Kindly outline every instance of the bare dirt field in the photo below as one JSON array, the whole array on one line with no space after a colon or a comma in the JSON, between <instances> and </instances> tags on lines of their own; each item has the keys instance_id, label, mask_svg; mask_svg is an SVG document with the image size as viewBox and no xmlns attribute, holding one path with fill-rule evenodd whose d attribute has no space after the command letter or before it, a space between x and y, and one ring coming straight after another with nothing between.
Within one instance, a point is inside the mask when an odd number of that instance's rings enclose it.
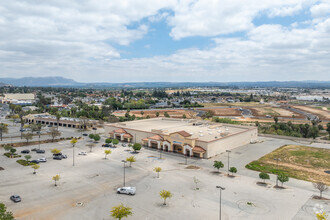
<instances>
[{"instance_id":1,"label":"bare dirt field","mask_svg":"<svg viewBox=\"0 0 330 220\"><path fill-rule=\"evenodd\" d=\"M289 117L291 118L294 114L294 117L299 118L303 118L303 116L302 115L288 110L283 108L275 107L252 107L254 108L250 108L254 116L266 116L266 115L284 117Z\"/></svg>"},{"instance_id":2,"label":"bare dirt field","mask_svg":"<svg viewBox=\"0 0 330 220\"><path fill-rule=\"evenodd\" d=\"M295 108L311 113L316 115L321 119L325 119L330 120L330 111L316 108L308 106L292 106Z\"/></svg>"},{"instance_id":3,"label":"bare dirt field","mask_svg":"<svg viewBox=\"0 0 330 220\"><path fill-rule=\"evenodd\" d=\"M186 116L186 118L191 118L192 116L192 112L187 110L181 109L166 110L160 109L158 110L143 110L144 114L143 115L144 118L148 116L151 118L155 118L156 116L156 112L160 113L159 114L159 117L164 117L165 112L167 112L170 116L172 118L183 118L184 113ZM133 115L133 114L137 117L142 117L141 110L133 110L135 111L130 111L130 114ZM117 111L119 112L114 112L114 115L119 116L124 116L126 112L122 111Z\"/></svg>"},{"instance_id":4,"label":"bare dirt field","mask_svg":"<svg viewBox=\"0 0 330 220\"><path fill-rule=\"evenodd\" d=\"M328 149L309 147L305 146L293 145L285 145L266 155L262 157L258 160L254 161L247 165L247 168L264 172L269 172L274 173L277 169L278 171L276 162L273 158L280 158L278 165L280 171L286 173L291 177L308 181L315 182L321 181L330 186L330 175L324 172L330 169L330 150Z\"/></svg>"},{"instance_id":5,"label":"bare dirt field","mask_svg":"<svg viewBox=\"0 0 330 220\"><path fill-rule=\"evenodd\" d=\"M206 109L202 109L200 110L206 111L210 111L214 112L214 115L217 116L241 116L241 112L236 108L226 108L208 109L204 108Z\"/></svg>"}]
</instances>

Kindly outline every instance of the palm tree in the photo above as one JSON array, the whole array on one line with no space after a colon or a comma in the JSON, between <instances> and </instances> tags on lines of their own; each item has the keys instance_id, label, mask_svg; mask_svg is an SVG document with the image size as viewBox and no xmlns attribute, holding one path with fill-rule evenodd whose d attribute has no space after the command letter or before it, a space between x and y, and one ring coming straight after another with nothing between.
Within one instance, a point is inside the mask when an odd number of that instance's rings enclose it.
<instances>
[{"instance_id":1,"label":"palm tree","mask_svg":"<svg viewBox=\"0 0 330 220\"><path fill-rule=\"evenodd\" d=\"M105 150L104 152L105 154L105 159L108 159L106 157L108 157L106 156L112 153L111 150Z\"/></svg>"},{"instance_id":2,"label":"palm tree","mask_svg":"<svg viewBox=\"0 0 330 220\"><path fill-rule=\"evenodd\" d=\"M59 127L59 123L61 116L59 112L56 113L57 127L57 131Z\"/></svg>"},{"instance_id":3,"label":"palm tree","mask_svg":"<svg viewBox=\"0 0 330 220\"><path fill-rule=\"evenodd\" d=\"M159 178L159 174L162 170L162 168L160 167L156 167L153 169L156 173L157 171L157 178Z\"/></svg>"},{"instance_id":4,"label":"palm tree","mask_svg":"<svg viewBox=\"0 0 330 220\"><path fill-rule=\"evenodd\" d=\"M126 158L126 161L129 162L130 162L130 166L131 168L131 164L134 162L136 162L136 158L133 156Z\"/></svg>"},{"instance_id":5,"label":"palm tree","mask_svg":"<svg viewBox=\"0 0 330 220\"><path fill-rule=\"evenodd\" d=\"M52 178L55 182L55 186L57 186L57 181L61 180L60 179L60 175L56 174L58 175L53 176Z\"/></svg>"}]
</instances>

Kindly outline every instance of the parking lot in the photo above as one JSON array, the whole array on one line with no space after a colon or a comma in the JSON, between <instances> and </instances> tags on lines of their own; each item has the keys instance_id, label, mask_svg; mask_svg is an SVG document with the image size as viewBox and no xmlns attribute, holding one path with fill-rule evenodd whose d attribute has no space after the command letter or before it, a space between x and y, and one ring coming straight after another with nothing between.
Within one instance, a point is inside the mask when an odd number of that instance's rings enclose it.
<instances>
[{"instance_id":1,"label":"parking lot","mask_svg":"<svg viewBox=\"0 0 330 220\"><path fill-rule=\"evenodd\" d=\"M5 168L0 174L0 198L15 215L17 219L111 219L109 211L114 206L122 203L133 208L133 215L128 219L218 219L219 213L219 190L214 186L219 185L226 188L222 193L222 219L293 219L299 217L304 210L301 210L313 194L317 194L310 183L292 179L286 184L287 190L278 190L271 187L263 187L256 184L258 180L258 173L244 168L245 163L258 158L283 144L284 140L268 139L261 143L248 145L234 150L231 154L231 165L238 167L238 172L235 178L226 177L226 166L222 169L222 174L217 174L211 166L215 158L221 160L226 164L227 153L210 160L204 160L188 159L188 165L184 165L185 159L181 156L163 153L163 159L159 159L159 152L143 149L138 154L134 154L125 147L118 145L117 149L112 149L112 154L108 155L108 160L104 159L104 148L100 146L104 143L104 138L93 148L93 152L89 152L88 144L89 138L85 137L79 140L75 148L75 164L73 168L73 149L69 141L45 144L40 147L46 150L45 154L30 153L33 159L44 157L49 161L40 164L40 168L34 176L32 167L24 167L16 163L16 159L10 159L3 156L3 149L0 149L1 166ZM116 194L116 188L123 186L123 159L133 155L137 158L137 162L133 163L132 168L126 168L126 186L134 186L138 189L135 196ZM164 189L173 192L173 197L168 200L168 205L164 207L158 192ZM69 158L61 160L53 160L50 149L57 147ZM22 196L22 203L12 203L9 198L13 193ZM160 178L156 178L156 174L152 169L157 166L161 167ZM52 179L58 173L61 178L56 188ZM199 190L195 190L194 176L200 180ZM186 169L190 164L201 168L199 169ZM18 149L31 149L37 146L21 147ZM273 186L275 179L273 175L269 181ZM86 151L87 155L77 155L81 151ZM311 214L307 215L307 219L315 219Z\"/></svg>"}]
</instances>

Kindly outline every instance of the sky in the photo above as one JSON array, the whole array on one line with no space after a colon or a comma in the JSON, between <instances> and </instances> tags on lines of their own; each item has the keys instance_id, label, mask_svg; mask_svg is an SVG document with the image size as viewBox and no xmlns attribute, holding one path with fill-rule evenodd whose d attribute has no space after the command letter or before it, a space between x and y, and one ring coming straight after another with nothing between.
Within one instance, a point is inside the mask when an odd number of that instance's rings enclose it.
<instances>
[{"instance_id":1,"label":"sky","mask_svg":"<svg viewBox=\"0 0 330 220\"><path fill-rule=\"evenodd\" d=\"M73 79L80 82L208 82L313 80L330 81L330 0L69 0L11 0L9 1L0 1L0 77L10 77L17 78L31 76L37 77L60 76Z\"/></svg>"}]
</instances>

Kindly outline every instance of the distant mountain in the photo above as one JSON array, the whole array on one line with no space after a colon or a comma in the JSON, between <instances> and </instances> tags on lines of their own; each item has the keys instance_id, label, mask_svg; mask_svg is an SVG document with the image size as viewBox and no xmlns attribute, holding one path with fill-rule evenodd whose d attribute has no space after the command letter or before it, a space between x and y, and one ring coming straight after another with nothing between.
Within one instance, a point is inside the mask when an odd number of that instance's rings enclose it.
<instances>
[{"instance_id":1,"label":"distant mountain","mask_svg":"<svg viewBox=\"0 0 330 220\"><path fill-rule=\"evenodd\" d=\"M0 78L0 84L9 84L15 86L42 87L70 87L93 88L168 88L201 87L237 87L244 88L264 87L272 88L270 87L291 88L330 88L330 81L277 81L255 82L144 82L122 83L111 83L103 82L93 83L81 83L74 80L62 77L26 77L22 78Z\"/></svg>"},{"instance_id":2,"label":"distant mountain","mask_svg":"<svg viewBox=\"0 0 330 220\"><path fill-rule=\"evenodd\" d=\"M70 79L69 79L62 77L24 77L22 78L0 78L0 82L3 83L10 84L14 86L19 86L38 87L58 87L65 86L63 87L72 86L78 86L82 84Z\"/></svg>"}]
</instances>

